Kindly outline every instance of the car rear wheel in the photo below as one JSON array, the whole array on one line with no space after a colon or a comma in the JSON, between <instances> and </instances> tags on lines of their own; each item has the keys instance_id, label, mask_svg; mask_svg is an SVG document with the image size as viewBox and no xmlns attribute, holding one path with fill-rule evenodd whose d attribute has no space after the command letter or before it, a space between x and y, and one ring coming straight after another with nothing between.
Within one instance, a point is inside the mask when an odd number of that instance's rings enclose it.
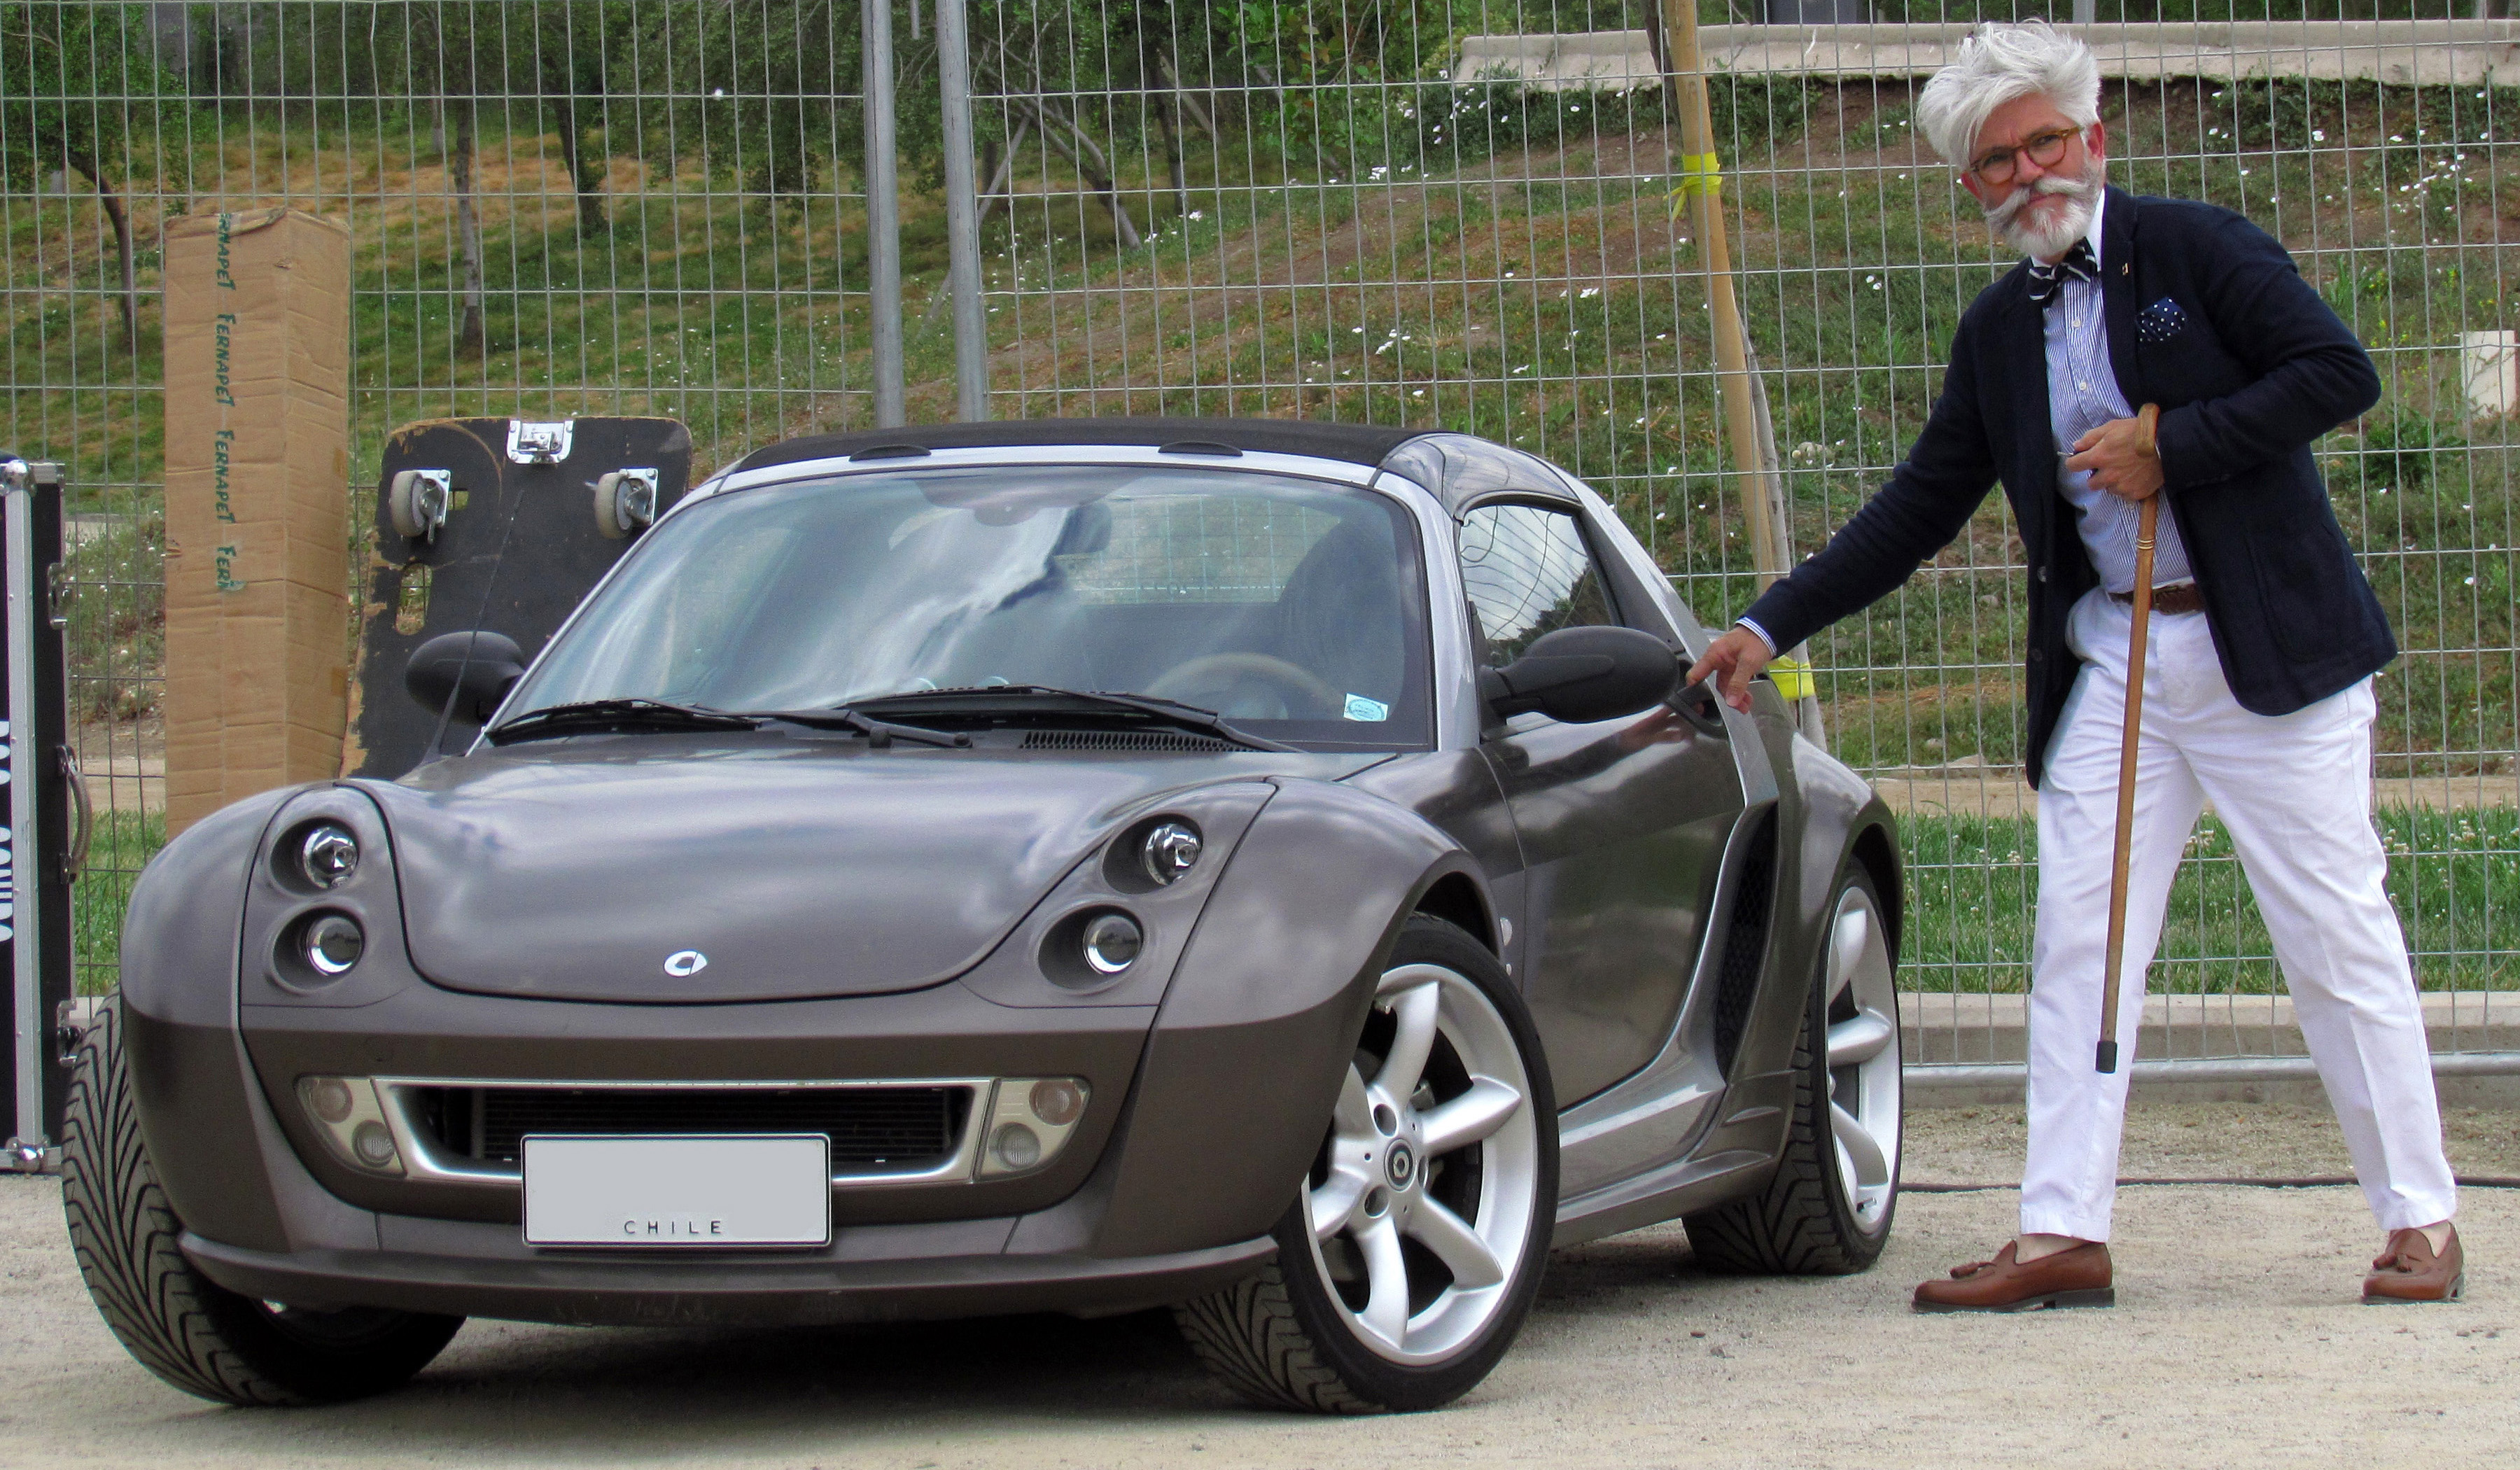
<instances>
[{"instance_id":1,"label":"car rear wheel","mask_svg":"<svg viewBox=\"0 0 2520 1470\"><path fill-rule=\"evenodd\" d=\"M119 1030L118 1001L102 1004L79 1048L65 1120L63 1181L68 1233L83 1280L108 1326L137 1360L170 1385L204 1399L239 1405L294 1405L342 1402L398 1387L429 1362L460 1328L464 1318L365 1308L310 1309L248 1298L222 1288L197 1271L177 1247L183 1227L155 1177L142 1136Z\"/></svg>"},{"instance_id":2,"label":"car rear wheel","mask_svg":"<svg viewBox=\"0 0 2520 1470\"><path fill-rule=\"evenodd\" d=\"M1897 1198L1903 1125L1902 1062L1893 958L1884 911L1869 875L1857 867L1842 880L1830 908L1830 926L1805 1008L1803 1031L1794 1054L1795 1098L1786 1145L1773 1180L1761 1194L1685 1218L1694 1257L1708 1269L1765 1273L1842 1274L1865 1270L1876 1261L1888 1238Z\"/></svg>"},{"instance_id":3,"label":"car rear wheel","mask_svg":"<svg viewBox=\"0 0 2520 1470\"><path fill-rule=\"evenodd\" d=\"M1176 1309L1181 1327L1201 1359L1238 1393L1263 1405L1341 1413L1433 1409L1470 1390L1499 1362L1527 1315L1544 1269L1556 1208L1557 1155L1553 1097L1538 1038L1498 958L1458 926L1420 914L1409 919L1385 971L1314 1167L1276 1232L1277 1260L1248 1281Z\"/></svg>"}]
</instances>

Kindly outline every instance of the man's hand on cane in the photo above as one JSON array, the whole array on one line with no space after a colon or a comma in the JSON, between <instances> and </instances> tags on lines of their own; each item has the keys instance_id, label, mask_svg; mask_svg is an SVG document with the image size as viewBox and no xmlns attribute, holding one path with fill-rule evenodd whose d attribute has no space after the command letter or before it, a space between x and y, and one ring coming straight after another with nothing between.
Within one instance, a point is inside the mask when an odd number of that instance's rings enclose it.
<instances>
[{"instance_id":1,"label":"man's hand on cane","mask_svg":"<svg viewBox=\"0 0 2520 1470\"><path fill-rule=\"evenodd\" d=\"M1749 683L1765 670L1776 656L1759 636L1737 625L1718 638L1688 672L1688 681L1690 685L1712 678L1714 690L1736 711L1747 713L1750 707Z\"/></svg>"},{"instance_id":2,"label":"man's hand on cane","mask_svg":"<svg viewBox=\"0 0 2520 1470\"><path fill-rule=\"evenodd\" d=\"M2133 503L2149 499L2163 488L2165 478L2157 451L2154 429L2159 414L2157 407L2148 405L2135 416L2106 423L2082 434L2075 442L2073 455L2064 462L2068 470L2090 470L2092 486Z\"/></svg>"}]
</instances>

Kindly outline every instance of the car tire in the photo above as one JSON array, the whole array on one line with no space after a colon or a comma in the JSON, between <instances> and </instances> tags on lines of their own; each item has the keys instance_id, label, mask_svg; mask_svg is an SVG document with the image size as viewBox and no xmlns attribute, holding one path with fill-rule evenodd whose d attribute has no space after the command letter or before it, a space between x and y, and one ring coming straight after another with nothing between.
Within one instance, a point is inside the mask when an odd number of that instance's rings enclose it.
<instances>
[{"instance_id":1,"label":"car tire","mask_svg":"<svg viewBox=\"0 0 2520 1470\"><path fill-rule=\"evenodd\" d=\"M1891 936L1875 883L1856 865L1842 877L1828 907L1829 925L1804 1004L1801 1031L1793 1055L1794 1096L1786 1142L1772 1180L1759 1194L1685 1217L1686 1229L1697 1262L1708 1270L1774 1274L1845 1274L1866 1270L1880 1257L1895 1215L1903 1131L1900 1040Z\"/></svg>"},{"instance_id":2,"label":"car tire","mask_svg":"<svg viewBox=\"0 0 2520 1470\"><path fill-rule=\"evenodd\" d=\"M370 1308L307 1311L250 1299L224 1289L199 1272L178 1248L183 1228L155 1176L141 1132L120 1033L118 1000L103 1003L78 1047L64 1128L63 1197L71 1249L88 1291L110 1329L138 1361L173 1387L209 1401L238 1405L306 1405L364 1398L401 1385L435 1358L465 1319Z\"/></svg>"},{"instance_id":3,"label":"car tire","mask_svg":"<svg viewBox=\"0 0 2520 1470\"><path fill-rule=\"evenodd\" d=\"M1553 1095L1538 1036L1499 958L1462 928L1427 915L1412 915L1397 941L1314 1168L1275 1233L1277 1259L1244 1282L1175 1309L1180 1327L1201 1360L1238 1394L1264 1406L1341 1414L1425 1410L1450 1403L1479 1383L1503 1357L1528 1314L1546 1264L1557 1201L1557 1143Z\"/></svg>"}]
</instances>

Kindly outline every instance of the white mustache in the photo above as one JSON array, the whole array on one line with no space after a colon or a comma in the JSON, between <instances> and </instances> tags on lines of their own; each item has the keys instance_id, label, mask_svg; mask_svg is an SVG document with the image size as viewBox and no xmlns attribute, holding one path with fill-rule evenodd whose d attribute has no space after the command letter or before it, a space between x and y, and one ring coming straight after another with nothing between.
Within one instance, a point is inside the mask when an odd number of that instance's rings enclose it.
<instances>
[{"instance_id":1,"label":"white mustache","mask_svg":"<svg viewBox=\"0 0 2520 1470\"><path fill-rule=\"evenodd\" d=\"M2093 181L2048 174L2025 188L2013 192L2002 200L1984 209L1985 219L1998 231L2007 231L2022 211L2038 199L2050 196L2061 196L2076 203L2089 202L2095 199L2101 186Z\"/></svg>"}]
</instances>

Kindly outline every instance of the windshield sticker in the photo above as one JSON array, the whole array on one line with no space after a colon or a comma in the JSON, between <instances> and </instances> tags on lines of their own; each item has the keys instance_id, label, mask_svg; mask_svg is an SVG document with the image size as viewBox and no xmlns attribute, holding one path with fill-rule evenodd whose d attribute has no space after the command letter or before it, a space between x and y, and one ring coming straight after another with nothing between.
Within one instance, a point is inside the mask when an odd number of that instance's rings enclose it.
<instances>
[{"instance_id":1,"label":"windshield sticker","mask_svg":"<svg viewBox=\"0 0 2520 1470\"><path fill-rule=\"evenodd\" d=\"M1389 705L1358 694L1350 693L1345 695L1344 716L1349 721L1375 723L1386 721L1389 713Z\"/></svg>"}]
</instances>

